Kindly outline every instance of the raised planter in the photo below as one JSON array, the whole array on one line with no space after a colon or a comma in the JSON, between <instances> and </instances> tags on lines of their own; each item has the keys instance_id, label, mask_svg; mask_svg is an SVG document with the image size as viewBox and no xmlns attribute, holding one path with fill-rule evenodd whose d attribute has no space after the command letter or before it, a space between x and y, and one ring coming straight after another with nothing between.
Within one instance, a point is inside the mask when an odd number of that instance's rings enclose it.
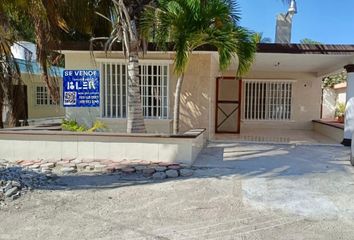
<instances>
[{"instance_id":1,"label":"raised planter","mask_svg":"<svg viewBox=\"0 0 354 240\"><path fill-rule=\"evenodd\" d=\"M341 143L343 139L344 133L344 125L341 123L333 121L319 120L313 120L313 125L314 131L315 131L332 139L339 143Z\"/></svg>"},{"instance_id":2,"label":"raised planter","mask_svg":"<svg viewBox=\"0 0 354 240\"><path fill-rule=\"evenodd\" d=\"M59 131L0 131L0 159L4 159L12 161L21 160L65 160L76 159L115 160L119 159L136 160L142 160L160 162L181 163L191 165L205 144L204 129L195 129L180 135L135 134L97 133L82 133Z\"/></svg>"}]
</instances>

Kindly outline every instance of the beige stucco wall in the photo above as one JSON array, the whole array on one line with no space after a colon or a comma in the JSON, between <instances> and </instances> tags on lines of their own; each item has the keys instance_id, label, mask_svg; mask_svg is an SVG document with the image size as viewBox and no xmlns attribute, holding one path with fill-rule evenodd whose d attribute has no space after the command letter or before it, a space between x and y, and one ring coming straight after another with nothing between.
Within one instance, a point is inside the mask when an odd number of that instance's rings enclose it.
<instances>
[{"instance_id":1,"label":"beige stucco wall","mask_svg":"<svg viewBox=\"0 0 354 240\"><path fill-rule=\"evenodd\" d=\"M120 135L109 133L85 133L61 132L20 131L16 132L2 131L0 134L0 159L6 159L10 161L15 161L20 159L57 161L64 159L91 159L100 160L104 159L109 160L140 160L160 162L182 163L191 166L204 145L204 133L201 132L194 136L181 138L181 137L143 135Z\"/></svg>"},{"instance_id":2,"label":"beige stucco wall","mask_svg":"<svg viewBox=\"0 0 354 240\"><path fill-rule=\"evenodd\" d=\"M213 138L215 130L215 99L216 77L221 76L235 76L235 70L220 73L218 65L217 55L214 53L196 53L192 55L185 77L182 89L181 104L180 127L181 131L186 131L192 128L206 128L208 137ZM254 129L261 128L307 129L311 129L312 125L311 120L320 118L321 98L321 78L317 77L316 73L278 72L259 72L253 71L242 78L247 79L294 80L292 104L292 119L289 121L265 121L241 122L241 131L250 128ZM97 58L116 58L125 59L122 54L116 54L95 53L93 58L89 52L69 52L65 52L66 69L98 69L99 65L92 59ZM169 101L169 118L172 119L173 114L174 94L177 78L173 71L173 53L148 53L140 57L145 60L154 59L170 60ZM66 117L90 125L100 116L100 108L66 108ZM171 131L172 121L152 120L148 120L146 125L149 132L166 132ZM125 132L126 121L118 119L100 119L107 124L111 131Z\"/></svg>"},{"instance_id":3,"label":"beige stucco wall","mask_svg":"<svg viewBox=\"0 0 354 240\"><path fill-rule=\"evenodd\" d=\"M209 114L210 100L211 96L210 95L211 82L214 78L210 75L211 61L210 54L196 54L191 57L188 68L185 75L181 93L181 100L180 119L181 123L180 128L181 131L186 131L193 128L209 128L209 124L210 118ZM174 104L174 94L176 83L175 75L171 80L170 94L171 104ZM174 109L171 106L171 111Z\"/></svg>"},{"instance_id":4,"label":"beige stucco wall","mask_svg":"<svg viewBox=\"0 0 354 240\"><path fill-rule=\"evenodd\" d=\"M344 130L342 129L336 128L332 126L325 125L320 123L313 123L314 129L314 131L318 132L334 140L338 143L341 143L343 139Z\"/></svg>"},{"instance_id":5,"label":"beige stucco wall","mask_svg":"<svg viewBox=\"0 0 354 240\"><path fill-rule=\"evenodd\" d=\"M54 117L59 117L64 116L65 112L63 107L61 107L61 104L57 105L37 105L36 102L36 87L39 86L46 86L42 79L40 75L30 74L22 74L22 78L24 82L25 85L27 85L27 90L28 112L28 118L31 119L43 118ZM59 81L60 89L62 84L60 77L60 83Z\"/></svg>"},{"instance_id":6,"label":"beige stucco wall","mask_svg":"<svg viewBox=\"0 0 354 240\"><path fill-rule=\"evenodd\" d=\"M200 53L202 54L195 54L191 57L182 87L181 97L180 120L180 131L184 132L193 128L204 128L209 129L210 117L210 108L211 98L210 94L211 84L214 83L215 76L210 74L210 69L212 69L211 54ZM97 118L102 121L109 127L108 131L125 132L126 128L126 121L121 119L108 119L100 118L100 108L66 108L66 118L73 119L90 126ZM65 52L66 69L99 69L99 63L94 60L103 58L112 59L124 59L124 55L115 53L106 55L103 53L95 53L93 58L89 52ZM171 61L169 69L170 71L169 88L169 119L173 118L174 95L177 78L173 71L173 54L165 53L149 53L139 56L145 60L167 60ZM172 129L172 120L146 120L145 122L147 131L151 133L169 133Z\"/></svg>"},{"instance_id":7,"label":"beige stucco wall","mask_svg":"<svg viewBox=\"0 0 354 240\"><path fill-rule=\"evenodd\" d=\"M249 121L241 120L241 131L247 129L267 128L300 129L312 129L312 120L320 118L321 100L321 78L317 77L315 73L305 73L283 72L250 72L242 78L244 79L281 80L294 80L293 86L292 105L292 117L290 121ZM223 75L226 76L234 74L233 72L224 72Z\"/></svg>"}]
</instances>

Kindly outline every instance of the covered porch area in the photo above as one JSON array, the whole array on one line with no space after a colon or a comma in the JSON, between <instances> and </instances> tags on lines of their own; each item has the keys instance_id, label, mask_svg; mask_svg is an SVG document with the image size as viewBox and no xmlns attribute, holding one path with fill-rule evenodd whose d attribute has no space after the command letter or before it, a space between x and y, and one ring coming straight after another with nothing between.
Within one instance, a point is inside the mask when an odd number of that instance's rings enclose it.
<instances>
[{"instance_id":1,"label":"covered porch area","mask_svg":"<svg viewBox=\"0 0 354 240\"><path fill-rule=\"evenodd\" d=\"M210 139L214 141L240 141L300 144L340 144L343 140L344 132L343 127L329 125L320 121L316 123L312 121L321 119L322 83L323 78L336 72L341 71L345 68L349 73L351 68L347 67L354 62L354 46L338 45L302 45L296 44L286 45L271 44L267 45L259 45L255 60L249 73L238 80L239 85L235 83L233 88L226 84L223 85L219 77L216 81L215 111L215 126L210 132ZM238 106L228 109L224 105L232 100L237 102ZM222 75L230 76L235 69L231 69ZM220 78L225 82L231 82L224 77ZM228 92L237 93L233 96ZM237 111L231 111L237 107Z\"/></svg>"}]
</instances>

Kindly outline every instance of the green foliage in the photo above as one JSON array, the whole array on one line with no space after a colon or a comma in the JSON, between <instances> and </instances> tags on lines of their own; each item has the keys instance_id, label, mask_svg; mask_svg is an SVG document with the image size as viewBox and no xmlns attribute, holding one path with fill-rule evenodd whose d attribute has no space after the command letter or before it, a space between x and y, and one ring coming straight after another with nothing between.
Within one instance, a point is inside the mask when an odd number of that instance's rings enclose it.
<instances>
[{"instance_id":1,"label":"green foliage","mask_svg":"<svg viewBox=\"0 0 354 240\"><path fill-rule=\"evenodd\" d=\"M304 44L321 44L323 43L307 38L305 38L299 41L301 42L299 43Z\"/></svg>"},{"instance_id":2,"label":"green foliage","mask_svg":"<svg viewBox=\"0 0 354 240\"><path fill-rule=\"evenodd\" d=\"M8 19L10 27L12 28L8 29L11 31L16 39L17 40L23 40L33 42L35 41L34 27L32 22L28 15L27 15L20 9L16 7L15 3L8 3L7 7L5 8L4 9L4 13Z\"/></svg>"},{"instance_id":3,"label":"green foliage","mask_svg":"<svg viewBox=\"0 0 354 240\"><path fill-rule=\"evenodd\" d=\"M86 126L83 125L79 125L75 120L66 120L64 118L61 125L63 130L70 131L79 132L83 132L87 130Z\"/></svg>"},{"instance_id":4,"label":"green foliage","mask_svg":"<svg viewBox=\"0 0 354 240\"><path fill-rule=\"evenodd\" d=\"M247 30L237 25L240 17L236 1L224 0L211 0L207 1L193 0L157 0L157 7L149 6L145 8L145 11L141 19L141 27L142 35L147 39L153 39L161 49L166 50L168 43L172 43L176 52L175 63L175 72L179 75L185 72L192 52L198 48L207 45L211 46L217 49L219 56L220 69L225 70L229 65L234 57L239 59L239 74L245 73L249 68L253 60L256 47L254 36Z\"/></svg>"},{"instance_id":5,"label":"green foliage","mask_svg":"<svg viewBox=\"0 0 354 240\"><path fill-rule=\"evenodd\" d=\"M268 37L263 37L263 33L261 31L260 33L258 32L254 34L254 38L256 43L272 43L272 39Z\"/></svg>"},{"instance_id":6,"label":"green foliage","mask_svg":"<svg viewBox=\"0 0 354 240\"><path fill-rule=\"evenodd\" d=\"M323 81L323 87L326 88L331 88L335 85L339 83L346 82L347 80L347 75L346 71L342 71L341 73L335 74L324 78Z\"/></svg>"},{"instance_id":7,"label":"green foliage","mask_svg":"<svg viewBox=\"0 0 354 240\"><path fill-rule=\"evenodd\" d=\"M335 115L338 117L340 117L344 116L345 112L346 105L343 103L338 103L336 107L336 111Z\"/></svg>"},{"instance_id":8,"label":"green foliage","mask_svg":"<svg viewBox=\"0 0 354 240\"><path fill-rule=\"evenodd\" d=\"M91 128L88 129L87 132L96 132L98 130L107 129L107 128L104 123L103 123L100 121L96 120Z\"/></svg>"},{"instance_id":9,"label":"green foliage","mask_svg":"<svg viewBox=\"0 0 354 240\"><path fill-rule=\"evenodd\" d=\"M85 125L81 125L76 122L78 121L72 120L66 120L64 118L61 125L63 130L77 132L95 132L98 130L106 129L107 127L100 121L96 120L91 128L87 128Z\"/></svg>"}]
</instances>

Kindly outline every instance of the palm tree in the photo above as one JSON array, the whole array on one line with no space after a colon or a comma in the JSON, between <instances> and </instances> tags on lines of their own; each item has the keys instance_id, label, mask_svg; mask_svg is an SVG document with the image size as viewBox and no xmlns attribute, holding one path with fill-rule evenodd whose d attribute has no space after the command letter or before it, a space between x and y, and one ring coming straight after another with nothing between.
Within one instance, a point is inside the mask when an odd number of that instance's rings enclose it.
<instances>
[{"instance_id":1,"label":"palm tree","mask_svg":"<svg viewBox=\"0 0 354 240\"><path fill-rule=\"evenodd\" d=\"M311 45L318 44L322 44L322 43L315 40L314 40L307 38L303 38L305 39L301 39L300 42L302 44L307 44Z\"/></svg>"},{"instance_id":2,"label":"palm tree","mask_svg":"<svg viewBox=\"0 0 354 240\"><path fill-rule=\"evenodd\" d=\"M175 95L173 120L173 134L179 133L179 114L181 89L185 73L191 54L195 49L204 45L210 45L216 48L219 54L219 59L220 69L225 70L230 64L233 57L238 58L239 65L237 74L243 74L248 70L255 54L256 46L252 33L237 25L240 18L236 1L218 0L210 0L206 1L194 0L158 0L157 7L147 6L141 21L142 34L146 37L153 35L154 39L160 47L166 49L168 41L172 43L176 54L174 62L174 68L175 72L178 77Z\"/></svg>"},{"instance_id":3,"label":"palm tree","mask_svg":"<svg viewBox=\"0 0 354 240\"><path fill-rule=\"evenodd\" d=\"M256 43L272 43L272 39L268 37L263 37L263 33L262 32L260 33L255 33L254 36Z\"/></svg>"},{"instance_id":4,"label":"palm tree","mask_svg":"<svg viewBox=\"0 0 354 240\"><path fill-rule=\"evenodd\" d=\"M19 69L10 49L11 45L16 44L16 41L24 39L21 37L34 37L37 47L37 58L41 66L44 80L48 88L52 98L55 102L59 100L59 85L57 76L50 76L49 69L52 63L52 49L57 48L58 40L57 35L61 30L66 30L66 25L64 21L56 10L61 2L57 0L2 0L0 7L0 56L2 57L0 73L1 88L0 99L1 103L0 105L2 113L4 101L9 105L10 111L10 115L9 126L17 126L19 117L24 110L25 96L23 91L21 77ZM20 24L25 22L29 29L24 29ZM21 30L19 33L18 28Z\"/></svg>"},{"instance_id":5,"label":"palm tree","mask_svg":"<svg viewBox=\"0 0 354 240\"><path fill-rule=\"evenodd\" d=\"M10 121L10 126L15 126L19 115L18 113L24 105L24 94L20 92L12 91L13 85L18 85L22 84L21 77L15 60L14 60L9 47L20 40L33 41L37 44L37 58L41 66L43 79L49 90L52 100L59 101L59 85L58 76L49 74L49 69L52 64L58 64L62 59L61 54L56 54L51 51L60 49L59 41L64 40L88 40L92 35L101 34L108 34L111 30L109 25L96 15L94 11L99 11L103 13L109 13L112 5L111 0L68 0L64 1L56 0L2 0L0 7L0 56L3 56L0 77L1 84L0 91L0 108L2 112L4 102L4 98L14 112L10 114L13 120ZM82 21L77 21L78 16ZM18 106L10 106L15 103ZM12 74L8 74L11 69ZM12 98L18 98L16 101ZM3 70L7 68L7 72Z\"/></svg>"},{"instance_id":6,"label":"palm tree","mask_svg":"<svg viewBox=\"0 0 354 240\"><path fill-rule=\"evenodd\" d=\"M21 88L22 82L19 67L11 51L11 47L14 43L14 33L11 28L9 23L8 18L5 13L5 3L0 6L0 128L4 127L2 118L4 105L8 105L9 115L8 123L10 127L18 124L19 117L23 113L25 108L23 104L17 104L24 102L24 95L22 86Z\"/></svg>"},{"instance_id":7,"label":"palm tree","mask_svg":"<svg viewBox=\"0 0 354 240\"><path fill-rule=\"evenodd\" d=\"M112 46L116 43L122 43L123 50L128 59L127 67L128 69L128 80L127 84L128 90L128 103L127 126L127 133L146 133L144 119L141 103L140 87L139 80L139 55L140 45L142 41L139 29L139 22L140 16L145 5L152 1L150 0L112 0L114 4L112 11L112 16L109 17L99 13L104 18L112 23L112 31L109 37L101 37L93 38L93 40L106 40L106 51L110 51Z\"/></svg>"}]
</instances>

